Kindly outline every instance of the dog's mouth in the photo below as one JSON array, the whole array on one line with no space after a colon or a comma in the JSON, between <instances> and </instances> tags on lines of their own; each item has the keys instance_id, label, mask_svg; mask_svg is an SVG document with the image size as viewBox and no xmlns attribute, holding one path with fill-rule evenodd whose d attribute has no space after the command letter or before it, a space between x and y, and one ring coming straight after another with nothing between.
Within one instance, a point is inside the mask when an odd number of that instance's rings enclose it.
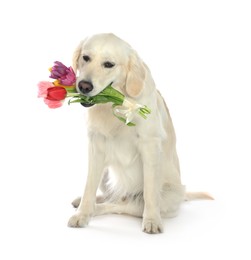
<instances>
[{"instance_id":1,"label":"dog's mouth","mask_svg":"<svg viewBox=\"0 0 251 260\"><path fill-rule=\"evenodd\" d=\"M86 107L90 107L94 105L95 104L85 103L81 102L83 103L79 103L83 106Z\"/></svg>"},{"instance_id":2,"label":"dog's mouth","mask_svg":"<svg viewBox=\"0 0 251 260\"><path fill-rule=\"evenodd\" d=\"M80 104L85 107L88 108L89 107L91 107L96 104L91 103L87 103L81 102ZM113 80L111 83L107 85L107 87L112 85L113 84ZM97 96L99 94L98 92ZM101 90L101 92L102 92L102 91Z\"/></svg>"}]
</instances>

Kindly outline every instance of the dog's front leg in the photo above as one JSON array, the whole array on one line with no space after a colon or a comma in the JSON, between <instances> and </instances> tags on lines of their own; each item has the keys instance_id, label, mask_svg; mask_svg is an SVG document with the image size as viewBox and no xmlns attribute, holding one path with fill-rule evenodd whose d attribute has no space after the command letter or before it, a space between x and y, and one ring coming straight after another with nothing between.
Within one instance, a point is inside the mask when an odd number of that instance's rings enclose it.
<instances>
[{"instance_id":1,"label":"dog's front leg","mask_svg":"<svg viewBox=\"0 0 251 260\"><path fill-rule=\"evenodd\" d=\"M105 157L104 146L105 142L103 137L99 135L90 135L89 138L89 148L88 157L89 155L88 175L84 193L81 199L80 204L76 212L70 219L67 226L74 227L85 227L88 223L95 210L96 193L104 170L104 161Z\"/></svg>"},{"instance_id":2,"label":"dog's front leg","mask_svg":"<svg viewBox=\"0 0 251 260\"><path fill-rule=\"evenodd\" d=\"M143 219L142 230L147 233L151 233L151 234L163 232L163 227L161 218L160 213L160 182L161 180L159 163L160 157L160 153L161 149L160 148L161 144L160 140L154 138L151 140L145 140L141 146L141 153L143 165L144 181L144 206Z\"/></svg>"}]
</instances>

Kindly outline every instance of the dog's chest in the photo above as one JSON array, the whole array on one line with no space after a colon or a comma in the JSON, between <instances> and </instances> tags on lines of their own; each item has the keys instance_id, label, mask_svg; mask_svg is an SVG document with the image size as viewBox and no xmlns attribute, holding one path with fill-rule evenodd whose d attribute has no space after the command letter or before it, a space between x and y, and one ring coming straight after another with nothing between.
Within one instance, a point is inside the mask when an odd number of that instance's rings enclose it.
<instances>
[{"instance_id":1,"label":"dog's chest","mask_svg":"<svg viewBox=\"0 0 251 260\"><path fill-rule=\"evenodd\" d=\"M107 138L106 143L105 149L106 155L106 163L110 165L121 165L119 166L127 167L134 164L139 158L139 153L137 147L137 138L134 136L128 136L118 135L114 137Z\"/></svg>"},{"instance_id":2,"label":"dog's chest","mask_svg":"<svg viewBox=\"0 0 251 260\"><path fill-rule=\"evenodd\" d=\"M102 104L104 105L93 106L95 107L89 109L88 112L88 128L92 131L90 132L98 133L104 136L109 136L117 134L117 133L121 127L122 124L121 121L114 116L112 108L110 104Z\"/></svg>"},{"instance_id":3,"label":"dog's chest","mask_svg":"<svg viewBox=\"0 0 251 260\"><path fill-rule=\"evenodd\" d=\"M92 133L96 133L101 137L102 141L102 146L105 145L101 149L105 154L105 161L107 166L112 166L116 165L122 167L127 167L133 164L138 161L139 156L138 149L138 142L139 142L136 131L136 128L124 125L120 120L113 115L111 108L108 103L108 105L98 106L90 110L89 111L89 126Z\"/></svg>"}]
</instances>

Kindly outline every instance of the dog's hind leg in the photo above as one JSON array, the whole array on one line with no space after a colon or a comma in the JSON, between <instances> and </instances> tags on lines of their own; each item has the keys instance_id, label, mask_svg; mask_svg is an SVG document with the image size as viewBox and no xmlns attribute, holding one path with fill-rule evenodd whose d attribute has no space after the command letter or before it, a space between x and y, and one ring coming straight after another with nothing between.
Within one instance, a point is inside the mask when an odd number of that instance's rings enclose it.
<instances>
[{"instance_id":1,"label":"dog's hind leg","mask_svg":"<svg viewBox=\"0 0 251 260\"><path fill-rule=\"evenodd\" d=\"M109 214L124 214L138 217L142 217L143 213L144 206L143 203L133 201L127 202L123 202L123 201L119 203L106 203L96 204L94 215L96 216L100 215Z\"/></svg>"},{"instance_id":2,"label":"dog's hind leg","mask_svg":"<svg viewBox=\"0 0 251 260\"><path fill-rule=\"evenodd\" d=\"M74 208L78 208L79 205L81 200L81 197L78 197L71 202L73 203L71 203Z\"/></svg>"},{"instance_id":3,"label":"dog's hind leg","mask_svg":"<svg viewBox=\"0 0 251 260\"><path fill-rule=\"evenodd\" d=\"M78 197L71 202L71 203L74 208L78 208L79 205L81 201L81 197ZM96 198L96 203L103 203L106 199L106 197L102 195L98 195Z\"/></svg>"}]
</instances>

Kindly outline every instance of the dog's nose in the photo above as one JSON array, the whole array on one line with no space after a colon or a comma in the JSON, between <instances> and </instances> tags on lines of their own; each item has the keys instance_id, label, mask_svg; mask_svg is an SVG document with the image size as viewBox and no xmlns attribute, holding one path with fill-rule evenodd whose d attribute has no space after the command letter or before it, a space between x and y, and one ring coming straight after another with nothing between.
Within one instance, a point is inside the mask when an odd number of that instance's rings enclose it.
<instances>
[{"instance_id":1,"label":"dog's nose","mask_svg":"<svg viewBox=\"0 0 251 260\"><path fill-rule=\"evenodd\" d=\"M79 91L83 93L84 94L86 94L92 91L93 90L93 86L92 83L84 80L81 80L78 84Z\"/></svg>"}]
</instances>

